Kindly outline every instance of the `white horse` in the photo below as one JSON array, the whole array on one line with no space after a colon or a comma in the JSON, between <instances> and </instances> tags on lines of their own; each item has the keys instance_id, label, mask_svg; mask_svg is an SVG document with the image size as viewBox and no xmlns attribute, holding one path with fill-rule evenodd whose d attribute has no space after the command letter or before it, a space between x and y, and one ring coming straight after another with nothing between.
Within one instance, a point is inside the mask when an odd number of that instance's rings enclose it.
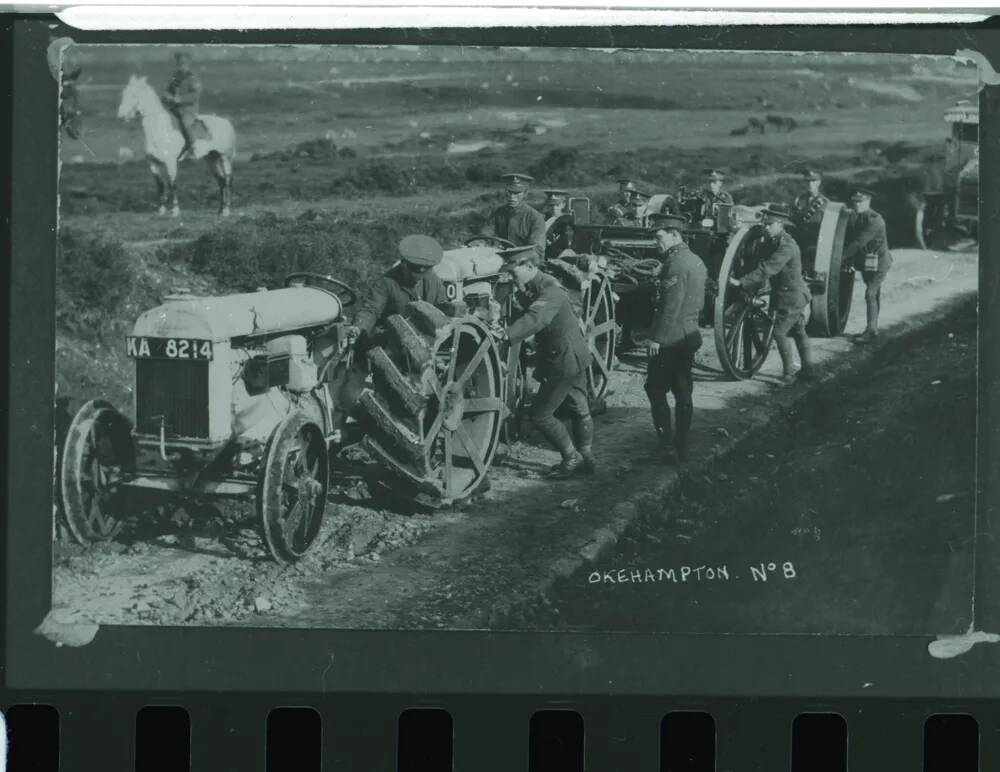
<instances>
[{"instance_id":1,"label":"white horse","mask_svg":"<svg viewBox=\"0 0 1000 772\"><path fill-rule=\"evenodd\" d=\"M179 214L176 186L178 157L184 145L184 138L171 113L164 107L157 94L146 78L133 75L124 89L117 114L119 119L128 120L141 117L145 140L145 153L151 170L156 180L159 199L159 214L166 214L169 202L173 217ZM232 163L235 153L235 130L227 119L212 115L199 115L198 120L203 124L209 135L207 139L194 139L192 155L197 159L204 158L219 186L219 214L227 216L231 213Z\"/></svg>"}]
</instances>

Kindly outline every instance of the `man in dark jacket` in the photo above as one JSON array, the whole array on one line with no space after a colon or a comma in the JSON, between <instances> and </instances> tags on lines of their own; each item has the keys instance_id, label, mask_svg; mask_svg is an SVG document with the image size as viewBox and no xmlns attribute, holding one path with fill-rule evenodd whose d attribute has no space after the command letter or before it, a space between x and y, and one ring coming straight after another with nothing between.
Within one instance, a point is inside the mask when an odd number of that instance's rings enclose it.
<instances>
[{"instance_id":1,"label":"man in dark jacket","mask_svg":"<svg viewBox=\"0 0 1000 772\"><path fill-rule=\"evenodd\" d=\"M880 214L871 208L872 191L858 188L851 197L854 209L848 222L843 255L844 271L861 271L865 287L866 312L867 322L866 329L862 334L851 338L852 342L863 344L870 342L877 337L881 287L892 265L892 258L887 245L885 221Z\"/></svg>"},{"instance_id":2,"label":"man in dark jacket","mask_svg":"<svg viewBox=\"0 0 1000 772\"><path fill-rule=\"evenodd\" d=\"M739 279L730 278L730 282L739 287L748 295L754 295L769 279L771 288L770 300L775 319L773 335L783 365L782 384L789 385L796 380L793 358L793 340L801 362L798 379L808 380L814 377L810 342L806 333L805 309L812 298L803 278L800 250L796 242L784 228L792 224L791 214L777 206L762 211L762 221L766 232L759 263L755 268Z\"/></svg>"},{"instance_id":3,"label":"man in dark jacket","mask_svg":"<svg viewBox=\"0 0 1000 772\"><path fill-rule=\"evenodd\" d=\"M164 100L168 109L177 117L180 130L184 137L185 143L178 157L178 162L184 159L193 148L192 126L198 114L202 85L200 79L191 69L191 55L185 52L179 52L174 55L177 67L166 88Z\"/></svg>"},{"instance_id":4,"label":"man in dark jacket","mask_svg":"<svg viewBox=\"0 0 1000 772\"><path fill-rule=\"evenodd\" d=\"M498 237L510 242L516 247L525 246L535 246L539 260L545 256L545 239L546 235L545 220L542 214L525 202L529 185L534 179L528 175L511 173L500 177L505 185L506 203L492 211L481 235Z\"/></svg>"},{"instance_id":5,"label":"man in dark jacket","mask_svg":"<svg viewBox=\"0 0 1000 772\"><path fill-rule=\"evenodd\" d=\"M505 260L504 270L512 273L528 307L507 329L507 337L513 344L534 336L536 356L535 374L542 384L531 405L531 419L539 431L561 453L562 461L548 471L548 476L557 479L568 478L581 471L589 474L597 471L592 452L594 426L589 407L586 372L591 365L592 357L567 293L555 278L539 270L535 253L529 246L500 251ZM564 402L572 420L572 437L555 414Z\"/></svg>"},{"instance_id":6,"label":"man in dark jacket","mask_svg":"<svg viewBox=\"0 0 1000 772\"><path fill-rule=\"evenodd\" d=\"M734 201L732 196L729 192L724 190L725 174L717 169L706 169L705 173L707 178L708 186L702 190L703 209L702 218L708 218L713 216L713 204L720 204L732 205Z\"/></svg>"},{"instance_id":7,"label":"man in dark jacket","mask_svg":"<svg viewBox=\"0 0 1000 772\"><path fill-rule=\"evenodd\" d=\"M677 215L659 214L651 217L658 249L664 259L656 288L654 317L647 346L648 366L645 387L650 403L654 426L662 449L666 452L670 461L687 459L687 440L693 416L693 379L692 370L695 352L702 346L702 340L698 320L704 302L707 271L704 262L691 251L682 238L686 219ZM667 396L668 390L674 394L677 430L673 430Z\"/></svg>"}]
</instances>

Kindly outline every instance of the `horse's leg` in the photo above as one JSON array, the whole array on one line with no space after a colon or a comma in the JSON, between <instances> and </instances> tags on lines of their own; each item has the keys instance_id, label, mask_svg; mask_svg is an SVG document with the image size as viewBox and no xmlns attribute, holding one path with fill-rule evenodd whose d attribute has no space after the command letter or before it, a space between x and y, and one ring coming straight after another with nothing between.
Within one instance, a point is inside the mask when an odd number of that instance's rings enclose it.
<instances>
[{"instance_id":1,"label":"horse's leg","mask_svg":"<svg viewBox=\"0 0 1000 772\"><path fill-rule=\"evenodd\" d=\"M222 165L222 155L214 151L206 155L205 159L210 171L217 183L219 194L219 198L218 215L225 215L225 174Z\"/></svg>"},{"instance_id":2,"label":"horse's leg","mask_svg":"<svg viewBox=\"0 0 1000 772\"><path fill-rule=\"evenodd\" d=\"M165 164L168 183L168 192L171 204L171 215L175 217L180 214L177 192L177 186L176 182L177 176L177 163L176 158L168 158Z\"/></svg>"},{"instance_id":3,"label":"horse's leg","mask_svg":"<svg viewBox=\"0 0 1000 772\"><path fill-rule=\"evenodd\" d=\"M224 206L222 212L223 216L229 216L231 211L232 195L232 163L229 157L223 155L221 161L224 174L225 188Z\"/></svg>"},{"instance_id":4,"label":"horse's leg","mask_svg":"<svg viewBox=\"0 0 1000 772\"><path fill-rule=\"evenodd\" d=\"M162 215L166 214L166 186L161 168L161 164L157 161L150 160L149 167L157 184L158 214Z\"/></svg>"}]
</instances>

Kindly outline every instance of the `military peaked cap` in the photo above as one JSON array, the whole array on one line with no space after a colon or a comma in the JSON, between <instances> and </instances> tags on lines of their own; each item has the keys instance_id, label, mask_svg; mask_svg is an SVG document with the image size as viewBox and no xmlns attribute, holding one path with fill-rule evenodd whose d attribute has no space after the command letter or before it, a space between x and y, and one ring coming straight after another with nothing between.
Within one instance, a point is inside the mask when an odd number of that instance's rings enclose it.
<instances>
[{"instance_id":1,"label":"military peaked cap","mask_svg":"<svg viewBox=\"0 0 1000 772\"><path fill-rule=\"evenodd\" d=\"M816 170L808 169L803 172L803 176L806 180L813 181L821 181L821 176Z\"/></svg>"},{"instance_id":2,"label":"military peaked cap","mask_svg":"<svg viewBox=\"0 0 1000 772\"><path fill-rule=\"evenodd\" d=\"M537 249L532 245L528 245L499 250L498 254L504 261L503 270L509 270L519 265L529 262L534 262L537 257Z\"/></svg>"},{"instance_id":3,"label":"military peaked cap","mask_svg":"<svg viewBox=\"0 0 1000 772\"><path fill-rule=\"evenodd\" d=\"M865 199L872 199L874 196L873 192L865 188L859 188L856 188L852 196L852 200L857 201Z\"/></svg>"},{"instance_id":4,"label":"military peaked cap","mask_svg":"<svg viewBox=\"0 0 1000 772\"><path fill-rule=\"evenodd\" d=\"M636 188L632 190L632 195L637 197L650 198L650 194L646 191Z\"/></svg>"},{"instance_id":5,"label":"military peaked cap","mask_svg":"<svg viewBox=\"0 0 1000 772\"><path fill-rule=\"evenodd\" d=\"M648 221L649 226L652 230L671 229L681 231L685 230L688 224L687 218L681 215L669 213L657 213L649 216Z\"/></svg>"},{"instance_id":6,"label":"military peaked cap","mask_svg":"<svg viewBox=\"0 0 1000 772\"><path fill-rule=\"evenodd\" d=\"M559 198L564 198L569 196L569 192L565 190L545 190L544 192L550 199Z\"/></svg>"},{"instance_id":7,"label":"military peaked cap","mask_svg":"<svg viewBox=\"0 0 1000 772\"><path fill-rule=\"evenodd\" d=\"M724 173L717 169L705 169L704 172L710 180L717 181L723 181L727 178Z\"/></svg>"},{"instance_id":8,"label":"military peaked cap","mask_svg":"<svg viewBox=\"0 0 1000 772\"><path fill-rule=\"evenodd\" d=\"M527 190L529 183L534 182L534 178L528 175L519 173L511 173L502 175L501 179L505 184L507 190L515 192L523 192Z\"/></svg>"},{"instance_id":9,"label":"military peaked cap","mask_svg":"<svg viewBox=\"0 0 1000 772\"><path fill-rule=\"evenodd\" d=\"M438 241L431 237L424 235L408 235L401 240L398 246L399 255L402 260L417 266L426 266L431 267L437 265L442 260L443 250Z\"/></svg>"},{"instance_id":10,"label":"military peaked cap","mask_svg":"<svg viewBox=\"0 0 1000 772\"><path fill-rule=\"evenodd\" d=\"M627 179L622 179L618 181L620 186L620 191L634 191L637 187L634 181Z\"/></svg>"},{"instance_id":11,"label":"military peaked cap","mask_svg":"<svg viewBox=\"0 0 1000 772\"><path fill-rule=\"evenodd\" d=\"M791 214L785 206L778 204L772 204L760 211L762 222L766 224L772 222L778 221L787 225L793 222Z\"/></svg>"}]
</instances>

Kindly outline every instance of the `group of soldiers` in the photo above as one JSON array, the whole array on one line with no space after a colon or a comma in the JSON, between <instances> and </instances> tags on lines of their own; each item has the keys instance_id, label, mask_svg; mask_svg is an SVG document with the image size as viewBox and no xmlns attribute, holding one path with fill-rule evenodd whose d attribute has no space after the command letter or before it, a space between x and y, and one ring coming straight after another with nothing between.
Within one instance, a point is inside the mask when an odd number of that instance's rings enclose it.
<instances>
[{"instance_id":1,"label":"group of soldiers","mask_svg":"<svg viewBox=\"0 0 1000 772\"><path fill-rule=\"evenodd\" d=\"M567 294L557 280L541 270L545 255L545 219L565 212L567 191L548 190L544 215L525 202L532 178L522 173L502 176L506 202L490 212L481 235L501 238L514 245L498 252L517 286L520 311L504 332L511 344L533 337L536 351L535 374L541 385L531 404L530 416L535 427L561 455L560 461L546 475L559 480L596 471L593 453L594 427L585 376L592 357ZM647 374L645 384L658 443L668 464L686 460L694 409L693 357L703 343L699 321L709 274L705 264L685 243L690 221L678 212L643 214L645 227L654 237L662 262L655 289L653 322L647 334ZM812 170L802 176L808 189L789 208L773 204L760 213L765 236L757 268L730 283L750 297L770 282L775 341L782 363L781 385L813 379L815 374L806 324L806 309L812 297L805 279L801 249L789 229L819 226L828 201L821 191L822 177ZM431 269L443 258L442 245L428 236L409 235L399 243L399 262L370 288L351 334L369 336L379 322L417 299L440 305L447 303L443 284ZM866 284L867 328L851 340L864 344L877 337L881 286L892 264L882 217L871 208L872 191L855 189L843 260L844 271L860 271ZM650 197L629 179L621 182L622 199L610 215L632 218ZM715 202L733 204L732 196L723 189L724 174L710 169L705 197L707 213ZM561 407L570 418L569 431L556 414ZM674 394L673 416L666 396ZM797 353L800 365L796 371L793 354Z\"/></svg>"}]
</instances>

